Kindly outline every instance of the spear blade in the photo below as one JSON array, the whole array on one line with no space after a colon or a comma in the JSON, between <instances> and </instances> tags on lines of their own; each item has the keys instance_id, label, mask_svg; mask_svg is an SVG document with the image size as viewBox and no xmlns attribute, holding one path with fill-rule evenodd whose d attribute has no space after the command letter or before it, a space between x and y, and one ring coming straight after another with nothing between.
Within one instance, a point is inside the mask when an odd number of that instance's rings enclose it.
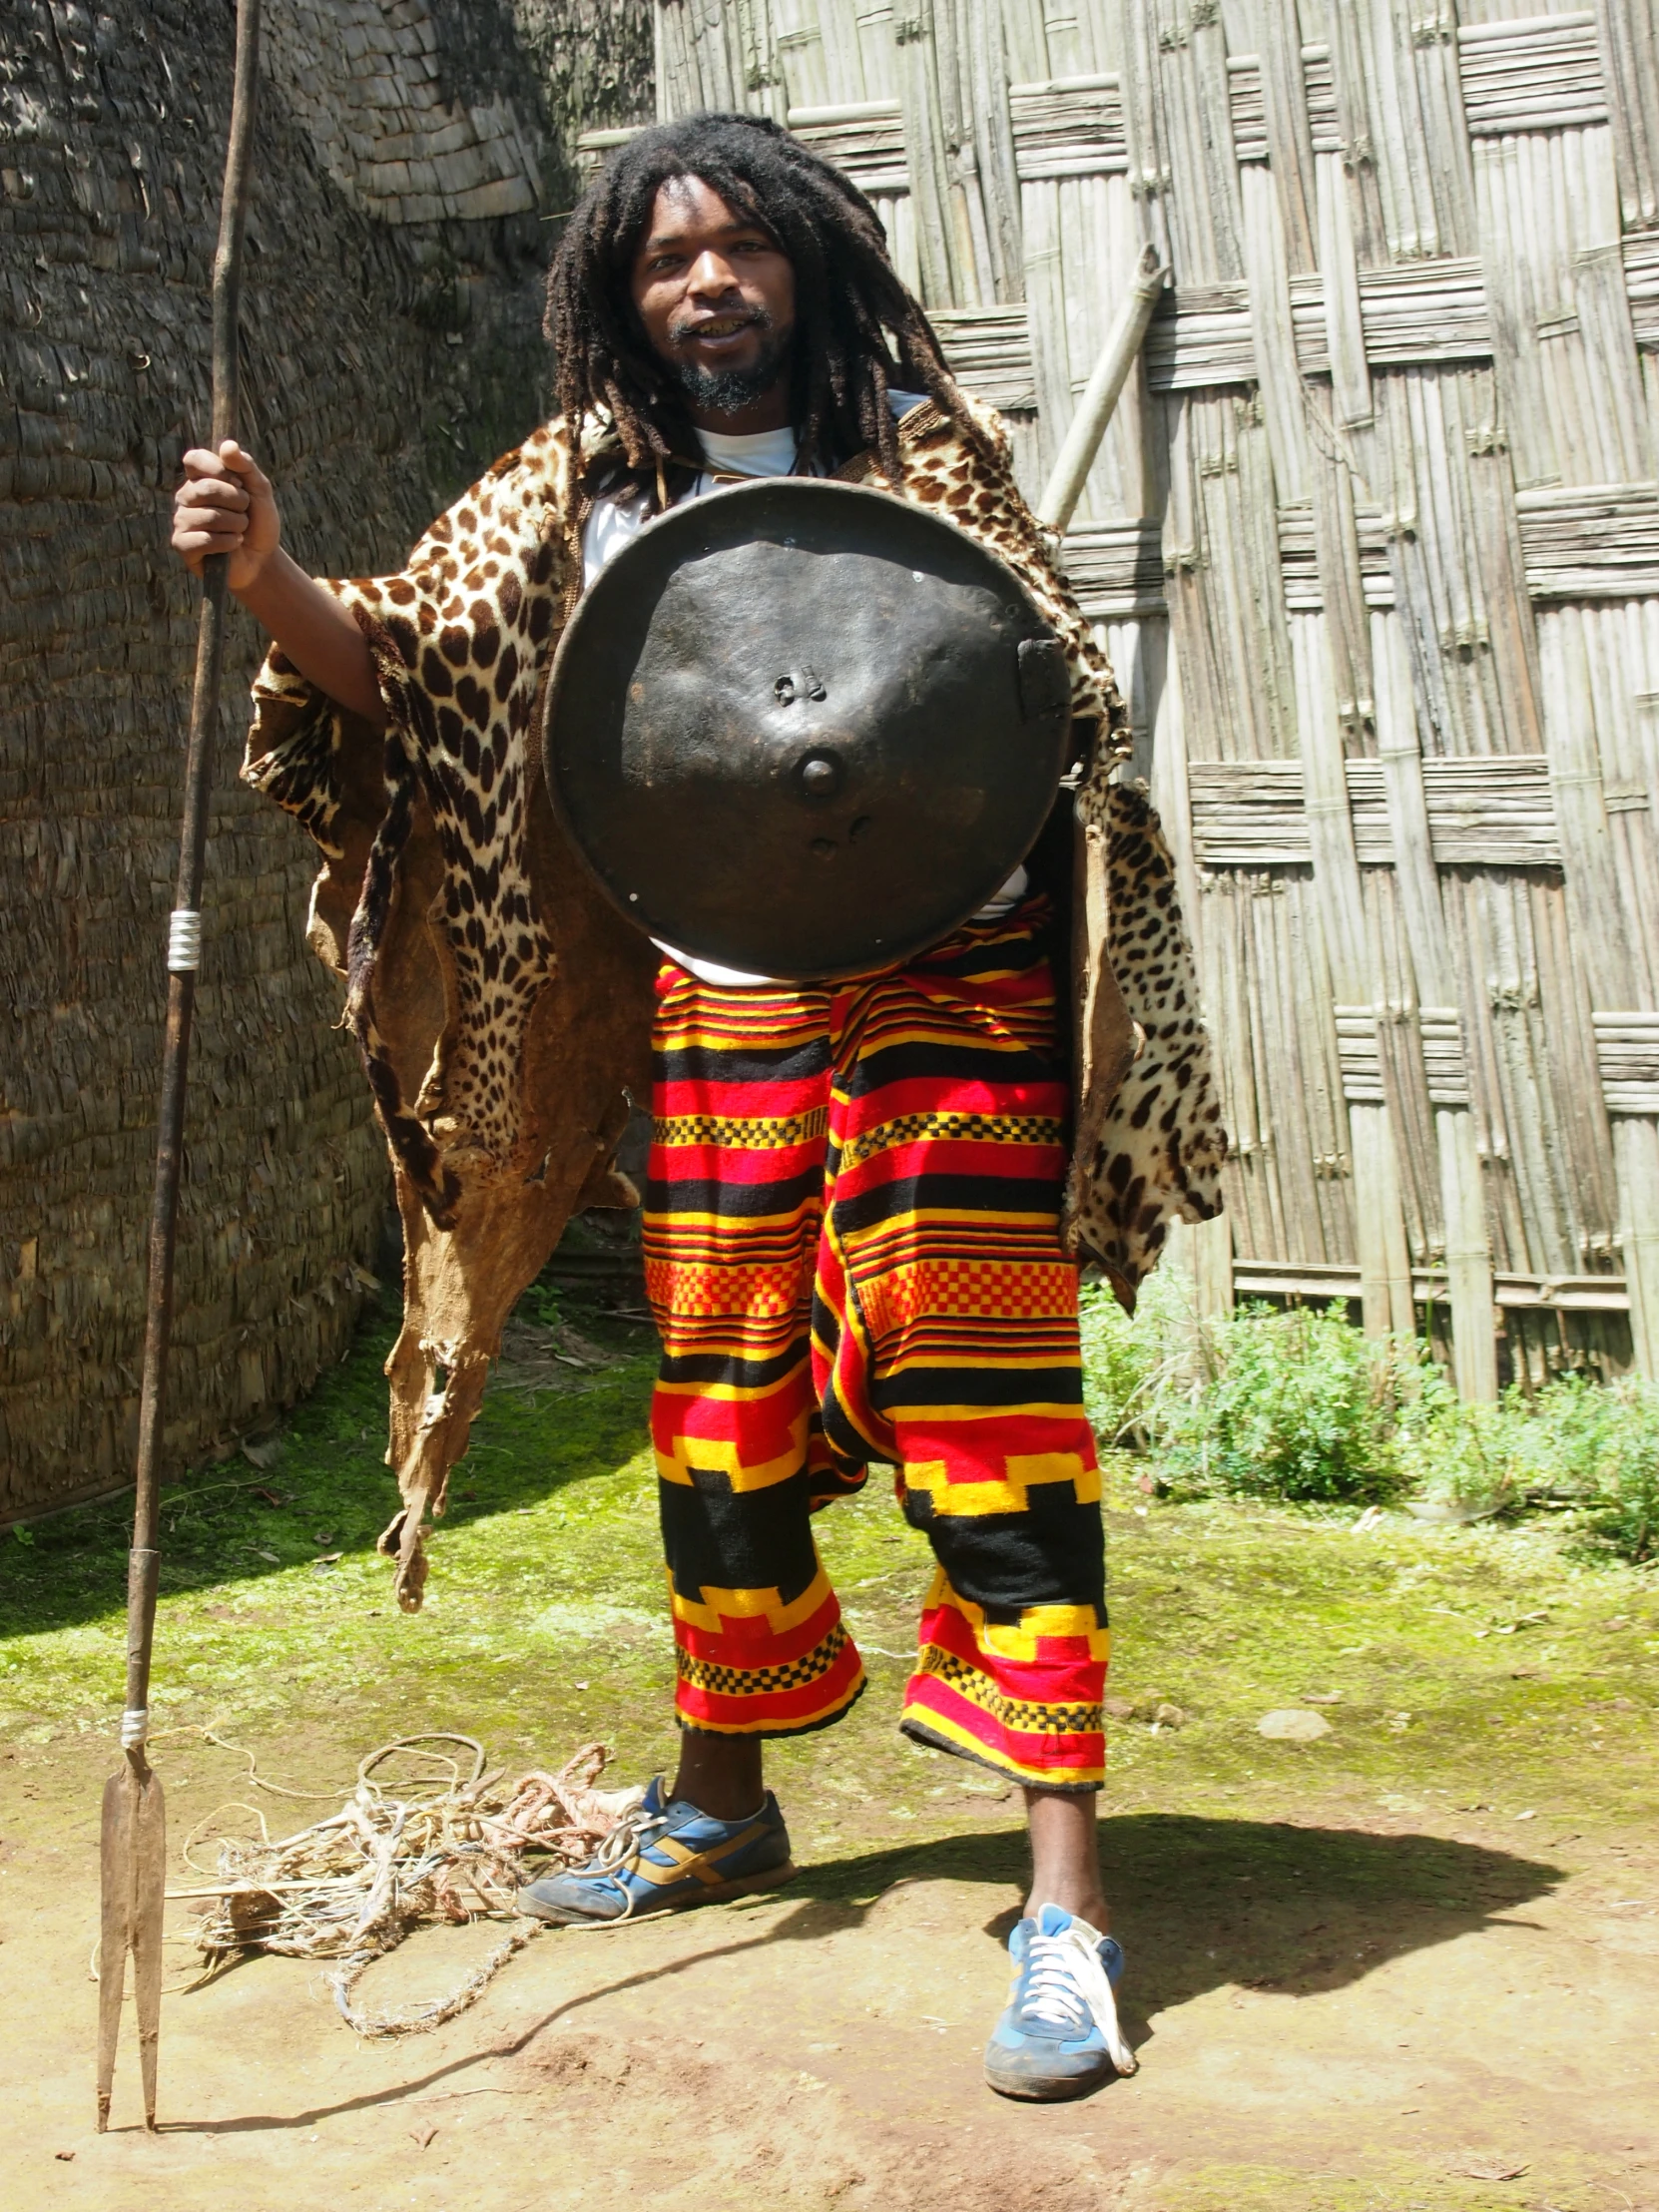
<instances>
[{"instance_id":1,"label":"spear blade","mask_svg":"<svg viewBox=\"0 0 1659 2212\"><path fill-rule=\"evenodd\" d=\"M142 1779L132 1764L126 1763L104 1786L101 1829L101 1928L97 2100L99 2132L108 2128L128 1955L131 1951L147 2129L154 2132L156 2119L166 1854L165 1799L159 1775L147 1767Z\"/></svg>"}]
</instances>

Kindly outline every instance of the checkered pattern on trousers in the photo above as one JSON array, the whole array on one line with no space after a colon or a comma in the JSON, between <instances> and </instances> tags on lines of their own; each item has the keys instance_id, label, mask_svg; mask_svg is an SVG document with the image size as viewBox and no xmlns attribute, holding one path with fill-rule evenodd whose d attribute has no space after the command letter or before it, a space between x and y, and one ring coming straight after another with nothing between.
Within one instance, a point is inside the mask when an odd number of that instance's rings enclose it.
<instances>
[{"instance_id":1,"label":"checkered pattern on trousers","mask_svg":"<svg viewBox=\"0 0 1659 2212\"><path fill-rule=\"evenodd\" d=\"M846 1630L837 1622L811 1652L789 1662L747 1668L700 1660L683 1649L677 1651L679 1678L699 1688L729 1695L757 1695L806 1686L830 1672L849 1641Z\"/></svg>"},{"instance_id":2,"label":"checkered pattern on trousers","mask_svg":"<svg viewBox=\"0 0 1659 2212\"><path fill-rule=\"evenodd\" d=\"M1064 1705L1018 1700L996 1689L983 1671L931 1642L918 1653L917 1672L937 1676L1009 1730L1017 1733L1067 1735L1100 1728L1099 1706Z\"/></svg>"},{"instance_id":3,"label":"checkered pattern on trousers","mask_svg":"<svg viewBox=\"0 0 1659 2212\"><path fill-rule=\"evenodd\" d=\"M756 1149L785 1149L823 1136L828 1128L829 1112L826 1106L778 1119L754 1117L734 1118L700 1114L668 1116L653 1124L653 1141L665 1147L702 1145Z\"/></svg>"},{"instance_id":4,"label":"checkered pattern on trousers","mask_svg":"<svg viewBox=\"0 0 1659 2212\"><path fill-rule=\"evenodd\" d=\"M1064 1136L1064 1124L1056 1117L940 1112L916 1112L902 1115L847 1139L841 1147L841 1166L851 1168L887 1150L920 1140L993 1142L1005 1144L1060 1145Z\"/></svg>"}]
</instances>

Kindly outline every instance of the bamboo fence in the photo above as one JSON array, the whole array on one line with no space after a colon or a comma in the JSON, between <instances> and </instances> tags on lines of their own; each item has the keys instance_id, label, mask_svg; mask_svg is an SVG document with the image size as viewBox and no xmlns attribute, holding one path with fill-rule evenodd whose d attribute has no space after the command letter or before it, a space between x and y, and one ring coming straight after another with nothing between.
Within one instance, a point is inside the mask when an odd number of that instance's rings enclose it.
<instances>
[{"instance_id":1,"label":"bamboo fence","mask_svg":"<svg viewBox=\"0 0 1659 2212\"><path fill-rule=\"evenodd\" d=\"M656 0L658 112L741 106L777 117L838 164L874 199L964 380L1006 411L1027 493L1040 489L1143 244L1155 243L1175 277L1064 542L1066 563L1131 701L1138 757L1174 839L1234 1136L1225 1220L1195 1236L1206 1296L1351 1297L1372 1329L1446 1324L1458 1386L1477 1397L1565 1363L1659 1374L1659 873L1652 813L1659 762L1659 37L1650 0L1555 12L1522 0Z\"/></svg>"}]
</instances>

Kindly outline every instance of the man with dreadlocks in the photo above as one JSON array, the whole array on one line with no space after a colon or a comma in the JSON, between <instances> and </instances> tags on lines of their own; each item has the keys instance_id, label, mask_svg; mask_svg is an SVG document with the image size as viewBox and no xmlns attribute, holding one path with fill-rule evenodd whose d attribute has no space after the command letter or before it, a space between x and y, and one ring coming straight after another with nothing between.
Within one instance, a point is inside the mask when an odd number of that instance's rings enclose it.
<instances>
[{"instance_id":1,"label":"man with dreadlocks","mask_svg":"<svg viewBox=\"0 0 1659 2212\"><path fill-rule=\"evenodd\" d=\"M1108 1929L1095 1840L1107 1640L1099 1477L1080 1387L1076 1259L1100 1260L1127 1302L1173 1217L1214 1214L1220 1130L1155 818L1110 780L1124 718L1107 666L1015 487L997 418L958 390L865 198L772 122L715 114L642 131L574 211L549 279L559 413L434 524L400 576L319 585L282 552L272 486L238 446L188 454L174 541L189 562L229 552L232 589L273 634L247 776L302 818L329 857L316 906L391 1143L410 1246L408 1301L434 1234L452 1238L464 1306L494 1239L498 1320L546 1252L515 1229L549 1175L548 1100L535 1096L537 1007L572 941L546 854L552 832L526 748L552 646L587 585L654 516L741 479L796 472L864 482L936 508L1012 566L1066 649L1086 845L1073 1042L1052 963L1068 948L1037 860L943 944L882 972L803 986L733 972L666 947L655 981L654 1136L643 1219L648 1282L665 1353L652 1415L678 1663L681 1759L587 1867L531 1884L522 1910L564 1924L695 1905L777 1884L791 1873L785 1821L763 1778L763 1742L827 1727L845 1714L865 1681L809 1527L810 1512L891 1462L903 1511L937 1559L900 1724L914 1740L981 1763L1023 1788L1034 1864L1010 1998L986 2052L991 2085L1021 2098L1068 2097L1133 2064L1113 2007L1123 1954ZM409 962L411 907L439 946L443 1028L424 1074L393 988ZM408 1450L416 1459L472 1369L426 1313L421 1351L452 1369ZM344 962L323 891L361 884ZM383 787L365 809L364 730L383 733ZM616 997L632 987L613 946Z\"/></svg>"}]
</instances>

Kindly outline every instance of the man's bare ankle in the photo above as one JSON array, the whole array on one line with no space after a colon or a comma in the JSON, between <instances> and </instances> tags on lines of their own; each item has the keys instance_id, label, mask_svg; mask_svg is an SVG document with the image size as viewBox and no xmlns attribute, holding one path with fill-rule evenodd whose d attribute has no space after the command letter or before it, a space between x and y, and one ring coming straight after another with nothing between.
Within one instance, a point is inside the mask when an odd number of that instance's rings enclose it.
<instances>
[{"instance_id":1,"label":"man's bare ankle","mask_svg":"<svg viewBox=\"0 0 1659 2212\"><path fill-rule=\"evenodd\" d=\"M1097 1803L1092 1795L1027 1785L1025 1794L1032 1849L1032 1875L1026 1909L1026 1917L1033 1917L1044 1904L1054 1904L1104 1935L1108 1928L1107 1908L1101 1885L1098 1857Z\"/></svg>"},{"instance_id":2,"label":"man's bare ankle","mask_svg":"<svg viewBox=\"0 0 1659 2212\"><path fill-rule=\"evenodd\" d=\"M1051 1903L1103 1936L1110 1932L1109 1908L1103 1895L1096 1893L1091 1897L1060 1883L1045 1885L1034 1881L1023 1909L1024 1918L1036 1918L1045 1904Z\"/></svg>"},{"instance_id":3,"label":"man's bare ankle","mask_svg":"<svg viewBox=\"0 0 1659 2212\"><path fill-rule=\"evenodd\" d=\"M704 1785L694 1789L676 1786L667 1793L667 1801L686 1804L707 1817L729 1825L734 1825L755 1818L765 1807L766 1800L764 1792L744 1800L743 1793L730 1790L713 1790Z\"/></svg>"},{"instance_id":4,"label":"man's bare ankle","mask_svg":"<svg viewBox=\"0 0 1659 2212\"><path fill-rule=\"evenodd\" d=\"M753 1739L712 1739L687 1734L683 1742L680 1762L669 1797L692 1805L711 1818L729 1823L749 1819L766 1804L761 1745Z\"/></svg>"}]
</instances>

